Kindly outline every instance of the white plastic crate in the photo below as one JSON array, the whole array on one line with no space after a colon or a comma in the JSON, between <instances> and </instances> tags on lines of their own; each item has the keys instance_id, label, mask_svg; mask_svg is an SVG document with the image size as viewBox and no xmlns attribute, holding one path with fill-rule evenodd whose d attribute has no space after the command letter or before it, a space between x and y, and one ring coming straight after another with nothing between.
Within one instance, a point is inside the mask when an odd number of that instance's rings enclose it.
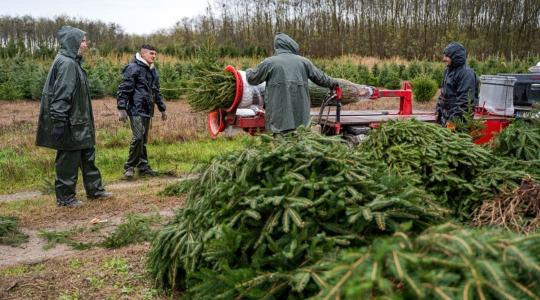
<instances>
[{"instance_id":1,"label":"white plastic crate","mask_svg":"<svg viewBox=\"0 0 540 300\"><path fill-rule=\"evenodd\" d=\"M479 106L485 108L490 114L505 116L514 116L513 95L513 90L516 78L511 76L491 75L483 75L479 78L481 83L479 97Z\"/></svg>"}]
</instances>

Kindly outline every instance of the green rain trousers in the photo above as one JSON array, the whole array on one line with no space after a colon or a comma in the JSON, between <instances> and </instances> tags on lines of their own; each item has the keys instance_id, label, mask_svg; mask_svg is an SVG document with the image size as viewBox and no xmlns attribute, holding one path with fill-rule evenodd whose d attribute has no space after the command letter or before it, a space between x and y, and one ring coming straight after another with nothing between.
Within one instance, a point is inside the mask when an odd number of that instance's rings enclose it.
<instances>
[{"instance_id":1,"label":"green rain trousers","mask_svg":"<svg viewBox=\"0 0 540 300\"><path fill-rule=\"evenodd\" d=\"M57 202L60 205L68 205L75 201L76 187L78 176L78 169L80 168L82 172L84 186L87 196L91 198L100 197L105 191L101 179L101 175L95 164L95 147L81 150L58 150L55 162L56 174L55 187Z\"/></svg>"},{"instance_id":2,"label":"green rain trousers","mask_svg":"<svg viewBox=\"0 0 540 300\"><path fill-rule=\"evenodd\" d=\"M128 159L124 166L125 171L130 168L137 168L141 171L149 170L149 166L146 145L148 141L148 133L150 129L151 118L147 117L137 116L129 116L132 133L132 138L129 150L129 154Z\"/></svg>"}]
</instances>

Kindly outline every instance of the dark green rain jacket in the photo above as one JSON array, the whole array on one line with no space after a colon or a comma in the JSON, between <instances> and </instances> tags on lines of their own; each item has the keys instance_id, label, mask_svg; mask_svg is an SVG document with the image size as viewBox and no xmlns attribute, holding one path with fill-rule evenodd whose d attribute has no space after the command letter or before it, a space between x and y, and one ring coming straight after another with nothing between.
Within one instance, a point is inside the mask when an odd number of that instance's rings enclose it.
<instances>
[{"instance_id":1,"label":"dark green rain jacket","mask_svg":"<svg viewBox=\"0 0 540 300\"><path fill-rule=\"evenodd\" d=\"M81 58L78 54L78 49L85 34L82 30L68 26L64 26L58 32L57 37L61 47L49 71L42 93L36 143L39 146L60 150L78 150L90 148L95 145L95 132L93 115L86 72L81 68ZM67 126L63 137L60 141L53 138L52 133L53 126Z\"/></svg>"},{"instance_id":2,"label":"dark green rain jacket","mask_svg":"<svg viewBox=\"0 0 540 300\"><path fill-rule=\"evenodd\" d=\"M299 55L299 45L291 38L283 33L279 33L275 36L274 43L275 52L274 56L267 58L262 62L253 70L247 70L246 75L248 83L252 85L257 85L266 81L265 100L265 109L266 129L276 133L294 129L302 125L308 126L310 122L310 98L308 88L308 79L318 85L329 88L335 83L335 81L313 65L311 61Z\"/></svg>"}]
</instances>

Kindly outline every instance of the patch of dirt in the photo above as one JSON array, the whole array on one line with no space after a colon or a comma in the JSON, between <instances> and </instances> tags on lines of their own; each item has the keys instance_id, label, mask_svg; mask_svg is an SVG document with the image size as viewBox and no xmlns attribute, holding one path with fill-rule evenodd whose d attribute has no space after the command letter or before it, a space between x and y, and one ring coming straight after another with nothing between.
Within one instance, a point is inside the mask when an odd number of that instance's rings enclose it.
<instances>
[{"instance_id":1,"label":"patch of dirt","mask_svg":"<svg viewBox=\"0 0 540 300\"><path fill-rule=\"evenodd\" d=\"M68 246L60 244L49 250L42 249L48 242L38 236L39 230L68 230L76 228L81 230L73 236L75 240L88 243L101 241L104 237L122 223L124 217L132 213L152 215L157 213L163 217L170 217L174 215L174 210L184 205L185 197L165 197L158 194L167 184L182 179L174 178L154 178L143 180L118 182L114 185L107 186L107 190L114 192L112 198L102 200L84 201L84 205L80 207L68 208L56 206L54 195L43 196L39 199L29 201L38 201L37 205L29 205L17 206L10 210L6 209L5 215L14 216L19 219L19 224L24 232L29 235L29 241L19 247L0 246L0 266L10 266L22 263L34 263L47 260L52 258L72 255L80 251L73 250ZM103 222L96 225L90 224L94 218ZM92 230L100 226L99 230Z\"/></svg>"},{"instance_id":2,"label":"patch of dirt","mask_svg":"<svg viewBox=\"0 0 540 300\"><path fill-rule=\"evenodd\" d=\"M84 206L72 208L59 207L56 205L55 196L51 195L42 196L38 199L31 201L39 201L38 205L29 205L23 210L18 209L11 211L7 210L6 215L18 217L20 226L30 229L61 228L71 227L75 224L86 223L95 218L102 219L108 219L125 216L129 213L148 213L181 207L184 205L184 198L180 197L171 197L159 196L158 193L163 189L166 184L181 179L165 178L155 179L135 181L125 181L112 185L106 186L106 190L113 192L113 197L108 199L100 200L84 201Z\"/></svg>"},{"instance_id":3,"label":"patch of dirt","mask_svg":"<svg viewBox=\"0 0 540 300\"><path fill-rule=\"evenodd\" d=\"M164 183L171 183L178 180L182 180L185 178L169 177L164 177L160 178L156 178L143 180L131 181L127 181L123 180L112 183L106 186L107 191L113 191L125 189L130 188L135 188L140 187L146 185L160 185ZM10 194L0 195L0 202L11 202L15 201L28 200L36 198L43 196L43 193L39 191L26 191ZM83 190L76 191L79 195L83 194Z\"/></svg>"},{"instance_id":4,"label":"patch of dirt","mask_svg":"<svg viewBox=\"0 0 540 300\"><path fill-rule=\"evenodd\" d=\"M39 101L32 101L22 100L20 101L0 101L0 129L4 130L12 126L22 126L26 124L35 125L37 124L38 117L39 111Z\"/></svg>"},{"instance_id":5,"label":"patch of dirt","mask_svg":"<svg viewBox=\"0 0 540 300\"><path fill-rule=\"evenodd\" d=\"M22 192L11 194L4 195L0 195L0 202L6 202L15 201L26 200L42 196L42 193L38 191L25 191L27 192Z\"/></svg>"},{"instance_id":6,"label":"patch of dirt","mask_svg":"<svg viewBox=\"0 0 540 300\"><path fill-rule=\"evenodd\" d=\"M18 247L13 247L0 245L0 267L10 266L22 263L27 264L34 264L45 261L51 258L62 256L72 255L78 251L76 250L72 250L69 246L60 244L53 248L48 250L43 249L46 243L43 239L39 237L37 231L23 229L22 231L29 236L28 242Z\"/></svg>"},{"instance_id":7,"label":"patch of dirt","mask_svg":"<svg viewBox=\"0 0 540 300\"><path fill-rule=\"evenodd\" d=\"M19 264L34 264L46 261L52 258L67 256L82 252L63 244L56 244L52 249L44 249L48 241L38 236L40 230L32 230L24 229L22 231L29 236L28 242L18 247L0 245L0 267L12 266ZM55 227L41 229L41 230L56 231L74 229L78 229L76 233L72 236L73 240L88 243L95 243L100 242L109 234L115 230L117 226L123 222L124 215L120 216L115 216L110 218L98 219L98 223L92 225L91 220L87 222L73 222L65 223ZM145 215L159 214L160 217L168 218L174 216L174 211L171 209L165 209L161 211L148 213Z\"/></svg>"},{"instance_id":8,"label":"patch of dirt","mask_svg":"<svg viewBox=\"0 0 540 300\"><path fill-rule=\"evenodd\" d=\"M145 186L158 186L162 187L164 184L168 184L176 181L180 181L186 178L168 177L162 177L160 178L156 178L130 181L126 180L117 181L117 182L110 184L106 186L107 191L114 191L126 189L131 189L140 187Z\"/></svg>"},{"instance_id":9,"label":"patch of dirt","mask_svg":"<svg viewBox=\"0 0 540 300\"><path fill-rule=\"evenodd\" d=\"M152 287L151 280L146 273L145 266L146 255L150 248L148 243L133 245L116 250L96 249L76 253L68 257L59 257L28 268L20 274L9 275L9 272L0 273L0 299L56 299L62 296L71 299L168 299L170 298L160 294ZM171 295L176 299L179 295Z\"/></svg>"}]
</instances>

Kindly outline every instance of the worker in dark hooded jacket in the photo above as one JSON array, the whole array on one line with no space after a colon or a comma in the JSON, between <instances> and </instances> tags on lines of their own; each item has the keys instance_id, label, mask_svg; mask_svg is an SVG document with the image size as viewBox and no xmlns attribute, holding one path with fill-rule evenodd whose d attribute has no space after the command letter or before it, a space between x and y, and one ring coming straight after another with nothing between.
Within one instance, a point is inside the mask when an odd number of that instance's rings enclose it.
<instances>
[{"instance_id":1,"label":"worker in dark hooded jacket","mask_svg":"<svg viewBox=\"0 0 540 300\"><path fill-rule=\"evenodd\" d=\"M148 140L148 134L150 129L151 119L154 113L154 106L156 105L161 113L161 117L164 122L167 119L166 108L163 98L160 92L160 81L159 74L155 68L154 63L157 53L156 49L150 45L146 44L141 46L140 50L133 59L123 70L123 79L118 88L117 95L117 107L119 111L119 120L126 121L129 117L132 133L132 138L130 146L128 159L124 166L124 174L125 178L130 179L134 177L135 168L137 168L141 177L146 175L153 176L158 175L153 171L149 164L146 145Z\"/></svg>"},{"instance_id":2,"label":"worker in dark hooded jacket","mask_svg":"<svg viewBox=\"0 0 540 300\"><path fill-rule=\"evenodd\" d=\"M95 164L95 129L87 76L81 65L82 55L88 48L84 31L68 26L63 26L58 32L58 40L61 47L49 71L42 93L36 143L37 145L57 150L55 165L56 173L55 188L57 204L61 206L77 206L81 204L76 198L76 185L79 166L81 168L86 194L89 199L104 198L111 196L104 189L100 173Z\"/></svg>"},{"instance_id":3,"label":"worker in dark hooded jacket","mask_svg":"<svg viewBox=\"0 0 540 300\"><path fill-rule=\"evenodd\" d=\"M274 47L275 51L274 56L267 58L263 61L253 70L246 70L246 77L249 84L256 85L266 81L265 100L265 109L266 129L274 133L282 133L293 130L302 125L308 126L310 122L310 98L308 88L308 79L318 85L329 88L337 86L337 82L313 65L311 61L299 55L299 46L294 40L284 33L277 33L274 39Z\"/></svg>"},{"instance_id":4,"label":"worker in dark hooded jacket","mask_svg":"<svg viewBox=\"0 0 540 300\"><path fill-rule=\"evenodd\" d=\"M459 119L463 120L465 114L473 112L473 108L478 104L478 80L474 71L466 63L467 54L465 48L460 43L452 42L443 50L443 61L447 66L444 75L441 89L441 93L436 106L437 124L451 128L455 127L454 121Z\"/></svg>"}]
</instances>

